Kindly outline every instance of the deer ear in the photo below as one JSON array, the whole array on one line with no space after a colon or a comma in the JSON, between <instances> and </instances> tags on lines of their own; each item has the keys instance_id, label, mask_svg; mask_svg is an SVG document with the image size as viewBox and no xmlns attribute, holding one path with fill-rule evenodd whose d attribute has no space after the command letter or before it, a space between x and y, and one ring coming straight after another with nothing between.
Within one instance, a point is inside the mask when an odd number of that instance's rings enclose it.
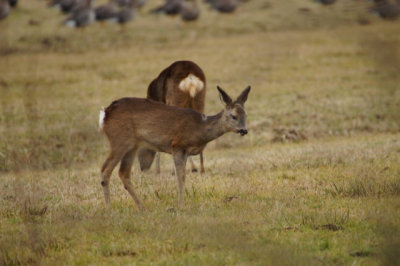
<instances>
[{"instance_id":1,"label":"deer ear","mask_svg":"<svg viewBox=\"0 0 400 266\"><path fill-rule=\"evenodd\" d=\"M236 101L237 102L243 106L244 106L245 102L247 101L248 95L251 89L251 88L249 85L238 97Z\"/></svg>"},{"instance_id":2,"label":"deer ear","mask_svg":"<svg viewBox=\"0 0 400 266\"><path fill-rule=\"evenodd\" d=\"M225 107L227 107L232 104L232 100L230 96L223 90L218 86L217 87L217 88L219 92L219 96L222 103Z\"/></svg>"}]
</instances>

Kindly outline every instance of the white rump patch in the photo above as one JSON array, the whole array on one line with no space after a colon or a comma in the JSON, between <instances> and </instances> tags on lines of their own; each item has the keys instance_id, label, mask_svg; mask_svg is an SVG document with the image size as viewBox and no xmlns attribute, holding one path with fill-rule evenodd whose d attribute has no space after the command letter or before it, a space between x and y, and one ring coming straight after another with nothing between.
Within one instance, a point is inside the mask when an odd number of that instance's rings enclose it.
<instances>
[{"instance_id":1,"label":"white rump patch","mask_svg":"<svg viewBox=\"0 0 400 266\"><path fill-rule=\"evenodd\" d=\"M188 92L192 98L194 98L196 94L204 88L204 82L202 81L197 77L193 74L189 74L188 77L187 77L180 82L179 87L183 92Z\"/></svg>"},{"instance_id":2,"label":"white rump patch","mask_svg":"<svg viewBox=\"0 0 400 266\"><path fill-rule=\"evenodd\" d=\"M99 119L99 129L98 127L99 132L101 132L103 128L105 115L105 109L103 106L101 112L100 110Z\"/></svg>"}]
</instances>

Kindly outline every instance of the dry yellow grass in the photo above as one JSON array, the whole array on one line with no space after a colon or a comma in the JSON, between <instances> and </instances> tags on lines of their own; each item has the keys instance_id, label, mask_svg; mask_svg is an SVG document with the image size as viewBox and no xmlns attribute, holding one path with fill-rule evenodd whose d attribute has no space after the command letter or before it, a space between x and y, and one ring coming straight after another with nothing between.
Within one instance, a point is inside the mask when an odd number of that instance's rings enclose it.
<instances>
[{"instance_id":1,"label":"dry yellow grass","mask_svg":"<svg viewBox=\"0 0 400 266\"><path fill-rule=\"evenodd\" d=\"M54 10L45 9L43 1L24 1L0 26L0 265L104 265L108 264L163 265L393 265L399 264L399 248L400 141L399 48L398 21L382 21L364 11L369 3L357 1L342 1L331 7L322 7L310 1L268 1L252 0L242 6L234 16L219 16L203 6L201 18L196 25L183 26L180 21L153 17L143 11L122 35L114 25L92 25L82 32L60 27L61 16ZM208 146L205 152L206 175L188 174L185 208L177 209L177 182L171 174L172 160L165 154L160 177L133 169L133 181L148 210L139 212L114 172L111 182L113 208L106 211L100 182L99 169L108 151L107 140L97 131L98 111L112 101L125 96L145 97L148 83L172 62L183 59L192 60L202 67L207 77L206 114L213 114L222 109L215 87L219 85L234 96L249 84L252 88L247 106L249 134L244 139L229 133ZM27 25L30 19L40 21L38 26ZM160 2L149 2L148 9ZM297 11L305 6L310 12Z\"/></svg>"},{"instance_id":2,"label":"dry yellow grass","mask_svg":"<svg viewBox=\"0 0 400 266\"><path fill-rule=\"evenodd\" d=\"M94 164L82 170L70 169L55 171L30 171L3 175L1 182L3 189L1 202L2 232L1 245L4 265L12 265L11 260L25 264L58 264L61 260L65 264L149 264L186 265L190 264L271 265L310 265L329 264L381 265L386 259L391 266L398 258L394 248L399 244L398 225L399 214L397 210L400 191L399 175L400 147L400 134L382 134L308 142L300 144L283 144L257 148L208 151L207 156L207 174L188 174L185 208L176 209L177 197L176 180L171 174L171 160L164 160L163 174L159 176L134 170L133 179L138 192L147 207L147 211L139 212L117 176L112 177L111 187L113 204L112 210L105 210L102 188L99 184L98 165Z\"/></svg>"}]
</instances>

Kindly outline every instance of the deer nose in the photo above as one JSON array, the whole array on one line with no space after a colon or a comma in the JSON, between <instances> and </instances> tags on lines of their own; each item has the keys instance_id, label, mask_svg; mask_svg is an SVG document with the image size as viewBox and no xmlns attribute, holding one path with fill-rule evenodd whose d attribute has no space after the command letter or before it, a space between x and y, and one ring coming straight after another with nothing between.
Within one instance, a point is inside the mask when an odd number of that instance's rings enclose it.
<instances>
[{"instance_id":1,"label":"deer nose","mask_svg":"<svg viewBox=\"0 0 400 266\"><path fill-rule=\"evenodd\" d=\"M239 132L238 133L242 136L246 135L248 133L247 129L241 129L237 131Z\"/></svg>"}]
</instances>

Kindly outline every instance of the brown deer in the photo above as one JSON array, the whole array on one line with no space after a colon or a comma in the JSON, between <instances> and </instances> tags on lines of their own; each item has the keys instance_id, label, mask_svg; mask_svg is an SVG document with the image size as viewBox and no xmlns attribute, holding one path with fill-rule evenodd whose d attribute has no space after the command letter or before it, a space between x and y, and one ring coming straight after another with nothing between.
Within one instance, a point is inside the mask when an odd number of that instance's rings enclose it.
<instances>
[{"instance_id":1,"label":"brown deer","mask_svg":"<svg viewBox=\"0 0 400 266\"><path fill-rule=\"evenodd\" d=\"M196 155L202 152L207 143L219 137L228 132L234 132L243 136L247 134L246 121L247 115L244 109L244 105L250 91L250 85L239 96L236 101L232 101L231 97L218 86L220 98L225 108L215 116L208 116L188 108L181 108L142 98L123 98L113 102L110 106L100 112L99 129L105 133L110 143L110 152L101 169L102 183L106 205L110 207L110 199L109 184L111 173L120 161L119 175L125 187L139 208L144 208L143 204L136 193L130 179L132 165L137 149L144 146L157 151L172 154L175 172L178 180L179 200L179 205L183 207L183 197L185 181L185 169L188 156Z\"/></svg>"},{"instance_id":2,"label":"brown deer","mask_svg":"<svg viewBox=\"0 0 400 266\"><path fill-rule=\"evenodd\" d=\"M161 102L166 104L183 108L190 108L204 114L206 87L206 79L202 70L198 65L191 61L176 61L171 65L160 73L158 77L151 82L148 88L147 94L147 98L156 101ZM156 152L148 148L143 147L138 150L138 160L142 171L146 171L150 169L155 156ZM156 173L160 173L160 153L158 153L156 157ZM200 152L200 172L204 174L203 152ZM191 157L189 157L192 172L197 172L196 167Z\"/></svg>"}]
</instances>

